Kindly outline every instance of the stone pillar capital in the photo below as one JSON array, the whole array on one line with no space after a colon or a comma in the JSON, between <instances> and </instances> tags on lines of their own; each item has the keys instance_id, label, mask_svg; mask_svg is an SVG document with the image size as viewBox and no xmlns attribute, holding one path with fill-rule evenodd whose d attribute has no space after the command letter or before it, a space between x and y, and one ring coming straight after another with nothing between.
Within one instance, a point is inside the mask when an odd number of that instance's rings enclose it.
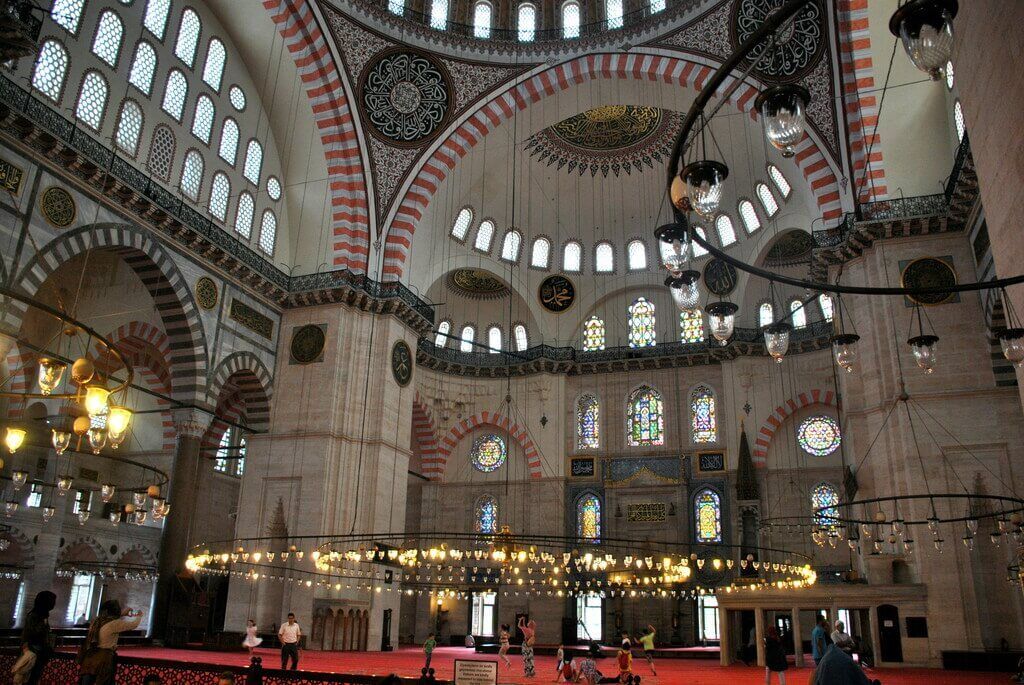
<instances>
[{"instance_id":1,"label":"stone pillar capital","mask_svg":"<svg viewBox=\"0 0 1024 685\"><path fill-rule=\"evenodd\" d=\"M172 410L173 419L176 433L179 438L189 437L190 438L201 438L209 427L213 417L207 413L194 408L180 408Z\"/></svg>"}]
</instances>

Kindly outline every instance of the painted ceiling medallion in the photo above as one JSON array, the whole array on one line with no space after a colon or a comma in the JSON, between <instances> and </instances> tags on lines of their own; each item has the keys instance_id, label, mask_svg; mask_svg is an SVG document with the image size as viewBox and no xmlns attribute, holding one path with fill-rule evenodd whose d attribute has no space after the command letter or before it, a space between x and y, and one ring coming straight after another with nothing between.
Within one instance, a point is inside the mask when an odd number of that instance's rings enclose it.
<instances>
[{"instance_id":1,"label":"painted ceiling medallion","mask_svg":"<svg viewBox=\"0 0 1024 685\"><path fill-rule=\"evenodd\" d=\"M824 14L818 2L807 5L787 24L777 33L778 39L770 54L762 60L762 56L769 45L769 41L763 41L749 53L749 60L758 63L756 70L773 81L789 82L802 79L817 62L825 41ZM784 4L787 0L737 0L733 28L736 47L744 42L773 14Z\"/></svg>"},{"instance_id":2,"label":"painted ceiling medallion","mask_svg":"<svg viewBox=\"0 0 1024 685\"><path fill-rule=\"evenodd\" d=\"M809 261L816 244L812 236L807 231L796 229L782 236L770 249L765 257L765 266L790 266L796 264L805 263Z\"/></svg>"},{"instance_id":3,"label":"painted ceiling medallion","mask_svg":"<svg viewBox=\"0 0 1024 685\"><path fill-rule=\"evenodd\" d=\"M670 153L681 119L679 113L654 107L623 105L610 105L590 109L554 124L529 137L525 146L532 156L571 173L575 171L582 175L588 172L594 177L599 173L606 177L610 172L617 176L622 171L629 173L661 165Z\"/></svg>"},{"instance_id":4,"label":"painted ceiling medallion","mask_svg":"<svg viewBox=\"0 0 1024 685\"><path fill-rule=\"evenodd\" d=\"M411 145L428 138L438 132L446 120L451 108L452 89L443 67L426 56L412 52L400 50L386 52L370 63L364 71L361 89L362 102L375 133L392 144Z\"/></svg>"},{"instance_id":5,"label":"painted ceiling medallion","mask_svg":"<svg viewBox=\"0 0 1024 685\"><path fill-rule=\"evenodd\" d=\"M448 285L450 289L464 296L479 299L494 299L502 297L509 291L503 282L486 270L465 268L451 271L448 278Z\"/></svg>"},{"instance_id":6,"label":"painted ceiling medallion","mask_svg":"<svg viewBox=\"0 0 1024 685\"><path fill-rule=\"evenodd\" d=\"M392 371L396 383L401 387L407 386L411 380L413 363L412 354L409 346L405 341L399 340L394 345L392 349L391 360Z\"/></svg>"},{"instance_id":7,"label":"painted ceiling medallion","mask_svg":"<svg viewBox=\"0 0 1024 685\"><path fill-rule=\"evenodd\" d=\"M573 306L576 295L574 285L569 279L561 275L550 275L541 282L538 291L538 298L545 309L554 313L563 313Z\"/></svg>"},{"instance_id":8,"label":"painted ceiling medallion","mask_svg":"<svg viewBox=\"0 0 1024 685\"><path fill-rule=\"evenodd\" d=\"M920 288L949 287L957 285L957 277L955 271L947 259L928 257L912 261L904 267L901 277L901 288ZM907 297L911 302L924 305L935 305L942 304L952 301L955 293L919 293Z\"/></svg>"}]
</instances>

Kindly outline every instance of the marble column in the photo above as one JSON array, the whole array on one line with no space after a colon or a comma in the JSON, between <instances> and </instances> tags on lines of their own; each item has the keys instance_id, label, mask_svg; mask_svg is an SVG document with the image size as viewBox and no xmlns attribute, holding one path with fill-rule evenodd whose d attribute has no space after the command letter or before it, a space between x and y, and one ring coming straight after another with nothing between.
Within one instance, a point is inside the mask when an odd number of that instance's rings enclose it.
<instances>
[{"instance_id":1,"label":"marble column","mask_svg":"<svg viewBox=\"0 0 1024 685\"><path fill-rule=\"evenodd\" d=\"M179 583L178 574L185 574L184 565L191 546L195 543L196 528L201 525L194 517L200 474L204 462L200 454L201 440L211 421L210 415L193 409L179 409L173 411L176 435L175 457L167 497L172 510L164 524L158 564L159 574L151 624L154 637L167 639L175 628L187 626L188 604L180 599L176 591Z\"/></svg>"},{"instance_id":2,"label":"marble column","mask_svg":"<svg viewBox=\"0 0 1024 685\"><path fill-rule=\"evenodd\" d=\"M802 644L802 636L800 616L800 610L797 606L792 609L792 627L794 646L794 652L795 666L799 668L803 666L804 662L804 656Z\"/></svg>"},{"instance_id":3,"label":"marble column","mask_svg":"<svg viewBox=\"0 0 1024 685\"><path fill-rule=\"evenodd\" d=\"M722 666L729 666L732 660L732 627L730 624L730 611L724 607L718 606L718 616L720 643L720 662Z\"/></svg>"},{"instance_id":4,"label":"marble column","mask_svg":"<svg viewBox=\"0 0 1024 685\"><path fill-rule=\"evenodd\" d=\"M765 632L764 609L758 607L754 609L755 621L755 639L757 666L762 667L766 666Z\"/></svg>"}]
</instances>

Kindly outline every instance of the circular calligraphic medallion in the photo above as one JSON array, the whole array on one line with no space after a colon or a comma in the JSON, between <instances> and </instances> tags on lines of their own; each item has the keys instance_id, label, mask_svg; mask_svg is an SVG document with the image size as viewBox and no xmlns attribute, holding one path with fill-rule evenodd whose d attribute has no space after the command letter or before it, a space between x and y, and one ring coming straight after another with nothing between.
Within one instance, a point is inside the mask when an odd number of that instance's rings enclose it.
<instances>
[{"instance_id":1,"label":"circular calligraphic medallion","mask_svg":"<svg viewBox=\"0 0 1024 685\"><path fill-rule=\"evenodd\" d=\"M719 296L724 296L729 294L735 289L738 277L736 269L732 266L723 261L716 259L711 259L705 266L703 270L703 279L708 290L712 293Z\"/></svg>"},{"instance_id":2,"label":"circular calligraphic medallion","mask_svg":"<svg viewBox=\"0 0 1024 685\"><path fill-rule=\"evenodd\" d=\"M40 208L45 219L53 226L59 228L65 228L71 225L75 220L77 212L75 201L70 193L63 188L54 186L46 189L42 194L40 200Z\"/></svg>"},{"instance_id":3,"label":"circular calligraphic medallion","mask_svg":"<svg viewBox=\"0 0 1024 685\"><path fill-rule=\"evenodd\" d=\"M554 313L561 313L566 311L573 305L576 296L574 284L566 277L556 274L545 278L541 283L538 290L538 297L541 304L545 309Z\"/></svg>"},{"instance_id":4,"label":"circular calligraphic medallion","mask_svg":"<svg viewBox=\"0 0 1024 685\"><path fill-rule=\"evenodd\" d=\"M399 386L404 387L408 385L411 379L413 362L411 351L408 345L405 341L399 340L393 345L391 356L391 364L394 377Z\"/></svg>"},{"instance_id":5,"label":"circular calligraphic medallion","mask_svg":"<svg viewBox=\"0 0 1024 685\"><path fill-rule=\"evenodd\" d=\"M296 363L306 364L319 360L324 348L326 339L324 331L319 325L303 325L294 332L290 348L292 358Z\"/></svg>"},{"instance_id":6,"label":"circular calligraphic medallion","mask_svg":"<svg viewBox=\"0 0 1024 685\"><path fill-rule=\"evenodd\" d=\"M901 286L908 289L953 286L957 284L956 274L951 265L941 259L928 257L915 260L908 264L904 269L901 276ZM915 303L929 306L946 303L953 298L953 293L908 294L908 299Z\"/></svg>"},{"instance_id":7,"label":"circular calligraphic medallion","mask_svg":"<svg viewBox=\"0 0 1024 685\"><path fill-rule=\"evenodd\" d=\"M375 133L393 144L411 145L435 135L446 121L451 109L452 89L443 66L425 54L399 49L385 52L369 64L363 73L361 83L362 103Z\"/></svg>"},{"instance_id":8,"label":"circular calligraphic medallion","mask_svg":"<svg viewBox=\"0 0 1024 685\"><path fill-rule=\"evenodd\" d=\"M813 2L807 4L789 21L776 31L774 43L765 39L750 52L747 59L757 65L755 70L774 82L795 82L807 75L818 62L826 40L825 15L819 3ZM746 41L772 15L786 4L787 0L739 0L735 3L733 27L733 39L737 47ZM766 50L770 50L769 55L764 54Z\"/></svg>"},{"instance_id":9,"label":"circular calligraphic medallion","mask_svg":"<svg viewBox=\"0 0 1024 685\"><path fill-rule=\"evenodd\" d=\"M195 292L197 302L202 309L207 310L211 310L215 308L218 300L218 289L216 284L212 278L204 276L198 279L196 283Z\"/></svg>"}]
</instances>

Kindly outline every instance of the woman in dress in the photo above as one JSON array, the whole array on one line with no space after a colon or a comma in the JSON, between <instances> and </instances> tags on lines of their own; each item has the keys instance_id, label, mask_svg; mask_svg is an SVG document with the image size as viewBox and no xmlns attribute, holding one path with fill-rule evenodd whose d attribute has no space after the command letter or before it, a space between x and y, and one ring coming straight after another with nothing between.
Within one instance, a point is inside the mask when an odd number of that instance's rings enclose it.
<instances>
[{"instance_id":1,"label":"woman in dress","mask_svg":"<svg viewBox=\"0 0 1024 685\"><path fill-rule=\"evenodd\" d=\"M507 656L507 653L509 649L510 627L508 624L502 624L499 633L499 645L500 645L498 653L499 657L505 664L509 668L511 668L511 663Z\"/></svg>"},{"instance_id":2,"label":"woman in dress","mask_svg":"<svg viewBox=\"0 0 1024 685\"><path fill-rule=\"evenodd\" d=\"M532 620L527 623L524 617L519 617L518 626L523 633L524 637L521 649L523 660L524 675L531 678L535 676L534 655L533 646L535 641L536 627L536 621Z\"/></svg>"},{"instance_id":3,"label":"woman in dress","mask_svg":"<svg viewBox=\"0 0 1024 685\"><path fill-rule=\"evenodd\" d=\"M254 620L251 619L247 621L246 636L242 644L248 648L250 657L254 654L254 650L262 643L262 639L258 637L256 624Z\"/></svg>"},{"instance_id":4,"label":"woman in dress","mask_svg":"<svg viewBox=\"0 0 1024 685\"><path fill-rule=\"evenodd\" d=\"M135 630L142 620L142 612L129 609L122 610L118 600L108 600L100 606L99 614L90 626L85 642L81 646L79 654L80 674L79 685L114 685L116 669L116 651L119 633Z\"/></svg>"},{"instance_id":5,"label":"woman in dress","mask_svg":"<svg viewBox=\"0 0 1024 685\"><path fill-rule=\"evenodd\" d=\"M779 635L777 629L773 626L769 626L766 632L765 643L765 661L766 665L765 676L765 685L770 685L771 673L774 672L778 674L778 678L780 685L786 685L785 671L787 670L788 664L785 652Z\"/></svg>"}]
</instances>

